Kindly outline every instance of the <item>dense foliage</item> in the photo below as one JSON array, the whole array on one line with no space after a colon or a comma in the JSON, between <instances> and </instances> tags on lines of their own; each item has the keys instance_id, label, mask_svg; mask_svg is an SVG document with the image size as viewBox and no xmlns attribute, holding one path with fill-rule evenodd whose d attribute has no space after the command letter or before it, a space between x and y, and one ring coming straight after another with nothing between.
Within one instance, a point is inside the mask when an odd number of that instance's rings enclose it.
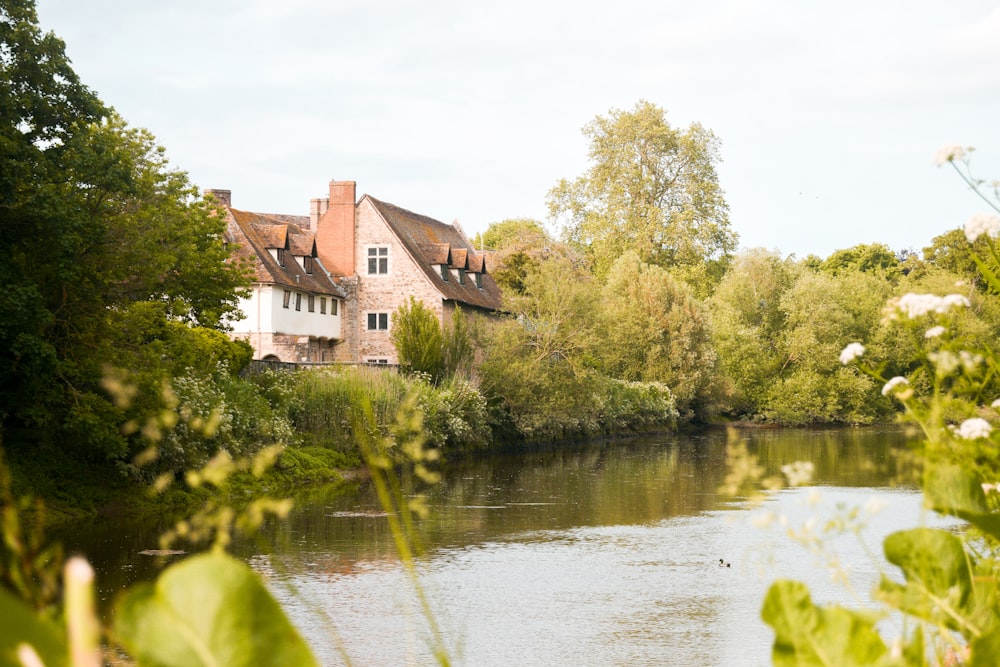
<instances>
[{"instance_id":1,"label":"dense foliage","mask_svg":"<svg viewBox=\"0 0 1000 667\"><path fill-rule=\"evenodd\" d=\"M233 373L249 360L249 347L229 341L219 330L235 310L237 297L248 281L242 268L231 261L223 239L224 223L214 207L203 201L184 173L171 169L161 148L147 131L131 128L78 81L67 60L61 40L40 31L32 1L6 2L0 10L0 138L5 156L0 177L0 246L6 259L0 266L0 280L6 285L0 305L0 433L6 446L18 452L50 447L79 458L124 462L146 445L138 429L124 434L119 426L136 417L135 408L116 403L103 386L110 368L125 369L148 400L158 401L164 381L198 372L205 378L217 373L216 363L226 361Z\"/></svg>"},{"instance_id":2,"label":"dense foliage","mask_svg":"<svg viewBox=\"0 0 1000 667\"><path fill-rule=\"evenodd\" d=\"M994 239L1000 234L1000 217L994 213L976 215L964 226L968 256L979 272L978 281L950 285L964 287L964 292L909 292L888 301L884 312L889 326L911 355L902 372L885 345L867 346L865 336L847 344L839 355L842 365L860 368L882 386L881 392L905 407L905 419L919 427L923 437L914 450L926 507L962 522L946 529L917 526L891 533L883 542L884 559L898 570L883 575L873 594L877 603L905 619L897 636L887 636L873 610L857 611L834 605L815 605L803 583L782 580L772 584L761 613L776 633L772 656L775 665L811 665L830 664L888 666L963 665L994 665L1000 648L1000 490L1000 432L994 426L1000 407L995 335L983 337L979 319L995 306L1000 289L1000 256ZM938 160L968 174L964 148L949 147ZM981 182L968 178L979 195ZM1000 203L984 198L1000 214Z\"/></svg>"},{"instance_id":3,"label":"dense foliage","mask_svg":"<svg viewBox=\"0 0 1000 667\"><path fill-rule=\"evenodd\" d=\"M727 204L716 171L719 156L719 141L711 131L694 122L683 131L669 125L664 109L642 100L631 111L613 110L606 116L598 116L582 129L589 142L589 157L592 163L585 174L572 181L562 179L547 195L551 215L563 228L566 239L581 249L591 259L594 274L602 279L620 255L629 250L636 252L642 261L680 271L693 285L717 281L738 241L730 226Z\"/></svg>"}]
</instances>

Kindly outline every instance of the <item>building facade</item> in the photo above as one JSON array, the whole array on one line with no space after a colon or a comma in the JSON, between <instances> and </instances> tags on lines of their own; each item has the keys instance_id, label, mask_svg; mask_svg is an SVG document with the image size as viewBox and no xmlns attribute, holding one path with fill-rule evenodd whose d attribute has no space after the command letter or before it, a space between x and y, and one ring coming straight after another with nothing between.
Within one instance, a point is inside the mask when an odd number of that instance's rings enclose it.
<instances>
[{"instance_id":1,"label":"building facade","mask_svg":"<svg viewBox=\"0 0 1000 667\"><path fill-rule=\"evenodd\" d=\"M457 223L450 225L365 195L358 200L354 181L331 181L328 196L311 200L309 217L247 213L232 209L226 190L216 195L230 216L232 241L254 252L247 256L258 263L253 297L243 304L245 317L233 334L249 341L255 350L255 357L291 361L396 364L398 360L391 338L393 313L413 296L446 324L457 307L471 313L494 313L501 308L500 290L488 272L488 256L476 251ZM316 319L320 299L338 311ZM276 270L288 267L288 253L296 262L287 276ZM300 300L311 298L314 310L303 312ZM285 266L280 266L278 249L285 248ZM311 262L312 274L305 273L306 264Z\"/></svg>"}]
</instances>

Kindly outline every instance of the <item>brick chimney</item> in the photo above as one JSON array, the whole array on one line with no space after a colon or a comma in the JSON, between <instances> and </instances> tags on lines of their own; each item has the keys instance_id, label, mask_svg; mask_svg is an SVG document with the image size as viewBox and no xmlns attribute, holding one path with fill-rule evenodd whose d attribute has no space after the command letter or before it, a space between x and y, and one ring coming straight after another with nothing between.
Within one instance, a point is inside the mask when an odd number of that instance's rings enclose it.
<instances>
[{"instance_id":1,"label":"brick chimney","mask_svg":"<svg viewBox=\"0 0 1000 667\"><path fill-rule=\"evenodd\" d=\"M206 197L210 195L214 197L219 204L226 207L231 207L231 190L225 189L205 189L202 195Z\"/></svg>"},{"instance_id":2,"label":"brick chimney","mask_svg":"<svg viewBox=\"0 0 1000 667\"><path fill-rule=\"evenodd\" d=\"M326 212L328 210L330 199L328 198L315 198L310 200L310 222L309 229L315 231L318 227L318 223L320 219Z\"/></svg>"},{"instance_id":3,"label":"brick chimney","mask_svg":"<svg viewBox=\"0 0 1000 667\"><path fill-rule=\"evenodd\" d=\"M329 185L329 194L325 211L317 216L316 235L317 253L325 268L334 275L349 276L355 275L355 249L356 181L331 181Z\"/></svg>"}]
</instances>

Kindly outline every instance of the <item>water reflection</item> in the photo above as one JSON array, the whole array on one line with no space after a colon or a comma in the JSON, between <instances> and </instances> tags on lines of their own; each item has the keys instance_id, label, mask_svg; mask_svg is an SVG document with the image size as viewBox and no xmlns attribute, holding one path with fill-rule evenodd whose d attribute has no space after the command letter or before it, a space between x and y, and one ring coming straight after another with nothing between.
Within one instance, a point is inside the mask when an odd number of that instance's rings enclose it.
<instances>
[{"instance_id":1,"label":"water reflection","mask_svg":"<svg viewBox=\"0 0 1000 667\"><path fill-rule=\"evenodd\" d=\"M883 535L920 520L919 498L912 489L897 489L893 450L906 445L900 431L849 430L748 432L748 445L771 475L793 460L812 460L816 470L816 487L782 491L757 510L715 492L725 475L725 433L600 445L466 462L447 469L443 482L428 490L433 514L422 525L427 551L421 562L423 577L459 665L658 664L738 665L769 664L771 633L758 617L767 584L779 575L809 581L819 602L850 602L851 590L831 584L822 558L786 539L787 526L773 522L771 530L755 527L751 520L762 511L785 516L791 527L839 506L864 506L875 494L888 504L886 512L870 517L861 543L854 535L829 535L825 538L862 602L879 573L868 552L879 553ZM429 632L396 561L385 523L373 515L380 510L369 490L304 507L271 533L268 545L241 545L268 574L272 587L326 664L342 664L341 649L365 665L433 664L425 644ZM719 557L735 563L733 568L718 568ZM821 488L821 504L812 496Z\"/></svg>"},{"instance_id":2,"label":"water reflection","mask_svg":"<svg viewBox=\"0 0 1000 667\"><path fill-rule=\"evenodd\" d=\"M716 492L725 476L725 432L573 447L460 462L446 468L442 482L426 490L432 514L421 525L425 549L421 562L422 577L458 665L768 665L772 634L758 617L766 586L779 575L807 580L819 602L852 602L850 590L832 584L820 558L787 539L787 528L841 505L863 506L876 495L889 507L869 520L861 543L852 535L825 537L862 602L879 572L869 553L879 554L882 536L921 521L919 496L901 483L893 450L905 448L906 436L900 430L840 429L747 431L748 446L771 475L792 461L809 460L815 464L815 486L776 493L760 508L749 508L744 499L722 497ZM426 647L428 631L396 559L387 523L371 489L364 486L347 497L313 489L286 521L272 524L256 539L236 542L232 549L261 572L325 665L344 665L343 650L359 665L433 664ZM154 561L137 553L156 544L154 529L117 525L75 541L95 562L104 598L136 578L148 577ZM762 512L788 521L760 528ZM732 562L733 568L718 568L719 557ZM824 501L813 502L816 489Z\"/></svg>"}]
</instances>

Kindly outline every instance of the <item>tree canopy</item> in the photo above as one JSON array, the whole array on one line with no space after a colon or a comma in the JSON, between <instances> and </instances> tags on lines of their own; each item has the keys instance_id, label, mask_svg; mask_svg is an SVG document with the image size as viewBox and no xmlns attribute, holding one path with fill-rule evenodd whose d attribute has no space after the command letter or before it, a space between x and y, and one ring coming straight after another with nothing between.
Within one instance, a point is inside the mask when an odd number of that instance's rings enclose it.
<instances>
[{"instance_id":1,"label":"tree canopy","mask_svg":"<svg viewBox=\"0 0 1000 667\"><path fill-rule=\"evenodd\" d=\"M185 173L171 169L163 149L146 130L131 128L77 79L58 37L40 30L32 0L16 0L0 6L0 142L5 158L0 164L0 246L6 258L0 265L0 280L5 286L0 304L0 418L8 443L12 432L57 442L68 428L81 441L91 441L84 424L106 431L114 409L100 385L105 366L116 366L149 373L152 387L169 372L165 364L138 351L152 341L185 345L201 339L210 347L217 345L202 336L181 344L193 325L220 329L235 312L239 291L250 282L244 268L229 261L224 220L215 207L203 201ZM207 351L193 356L205 359L246 359L236 346L218 356ZM118 335L126 322L135 337L123 342ZM166 323L186 325L180 331ZM137 309L143 303L157 306Z\"/></svg>"},{"instance_id":2,"label":"tree canopy","mask_svg":"<svg viewBox=\"0 0 1000 667\"><path fill-rule=\"evenodd\" d=\"M642 100L630 111L613 110L606 116L599 116L582 128L589 141L590 168L574 181L562 180L547 194L550 215L561 227L566 240L582 248L592 262L595 275L602 279L618 257L628 250L636 252L642 261L681 273L689 282L698 283L706 279L717 281L738 240L730 225L727 206L715 167L720 160L718 139L712 132L695 122L682 131L669 125L663 108Z\"/></svg>"}]
</instances>

